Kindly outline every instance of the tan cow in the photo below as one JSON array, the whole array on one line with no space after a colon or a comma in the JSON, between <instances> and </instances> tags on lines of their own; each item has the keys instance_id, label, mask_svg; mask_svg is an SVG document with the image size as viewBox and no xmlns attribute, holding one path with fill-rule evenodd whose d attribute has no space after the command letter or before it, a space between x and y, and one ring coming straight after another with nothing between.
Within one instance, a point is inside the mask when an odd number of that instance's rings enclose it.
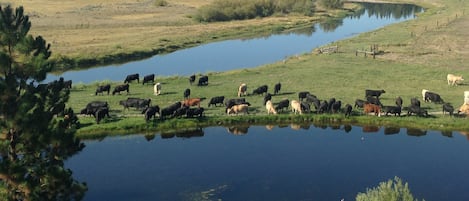
<instances>
[{"instance_id":1,"label":"tan cow","mask_svg":"<svg viewBox=\"0 0 469 201\"><path fill-rule=\"evenodd\" d=\"M266 109L268 114L272 113L273 114L277 114L276 110L275 109L271 100L268 100L266 103Z\"/></svg>"},{"instance_id":2,"label":"tan cow","mask_svg":"<svg viewBox=\"0 0 469 201\"><path fill-rule=\"evenodd\" d=\"M246 96L247 94L247 85L244 83L243 83L239 86L238 91L238 97L242 97L240 96L242 95Z\"/></svg>"},{"instance_id":3,"label":"tan cow","mask_svg":"<svg viewBox=\"0 0 469 201\"><path fill-rule=\"evenodd\" d=\"M292 112L295 114L300 113L298 114L302 114L302 111L300 102L296 100L292 100L290 103L292 108Z\"/></svg>"},{"instance_id":4,"label":"tan cow","mask_svg":"<svg viewBox=\"0 0 469 201\"><path fill-rule=\"evenodd\" d=\"M448 85L452 85L452 86L456 85L457 87L458 83L459 82L460 82L464 80L462 76L457 76L453 74L449 74L448 73L447 78Z\"/></svg>"},{"instance_id":5,"label":"tan cow","mask_svg":"<svg viewBox=\"0 0 469 201\"><path fill-rule=\"evenodd\" d=\"M425 93L429 91L430 90L422 89L422 98L425 102Z\"/></svg>"},{"instance_id":6,"label":"tan cow","mask_svg":"<svg viewBox=\"0 0 469 201\"><path fill-rule=\"evenodd\" d=\"M460 108L459 107L458 113L463 113L467 115L469 114L469 104L464 103Z\"/></svg>"},{"instance_id":7,"label":"tan cow","mask_svg":"<svg viewBox=\"0 0 469 201\"><path fill-rule=\"evenodd\" d=\"M248 104L242 104L238 105L235 105L230 108L227 109L227 113L228 115L231 114L237 114L242 113L249 114L248 111Z\"/></svg>"}]
</instances>

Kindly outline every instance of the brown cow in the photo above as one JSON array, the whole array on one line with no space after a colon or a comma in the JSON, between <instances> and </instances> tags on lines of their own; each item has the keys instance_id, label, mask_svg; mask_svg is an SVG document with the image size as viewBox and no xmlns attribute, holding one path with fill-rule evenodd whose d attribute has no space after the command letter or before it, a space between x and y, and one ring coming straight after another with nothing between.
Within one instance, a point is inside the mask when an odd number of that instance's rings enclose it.
<instances>
[{"instance_id":1,"label":"brown cow","mask_svg":"<svg viewBox=\"0 0 469 201\"><path fill-rule=\"evenodd\" d=\"M364 107L364 113L367 114L371 112L372 112L376 113L374 114L380 117L381 109L382 108L378 105L367 103L365 103L363 109Z\"/></svg>"},{"instance_id":2,"label":"brown cow","mask_svg":"<svg viewBox=\"0 0 469 201\"><path fill-rule=\"evenodd\" d=\"M204 101L204 98L188 98L190 99L185 99L183 102L183 106L189 107L192 106L198 106L200 109L200 103L203 99Z\"/></svg>"}]
</instances>

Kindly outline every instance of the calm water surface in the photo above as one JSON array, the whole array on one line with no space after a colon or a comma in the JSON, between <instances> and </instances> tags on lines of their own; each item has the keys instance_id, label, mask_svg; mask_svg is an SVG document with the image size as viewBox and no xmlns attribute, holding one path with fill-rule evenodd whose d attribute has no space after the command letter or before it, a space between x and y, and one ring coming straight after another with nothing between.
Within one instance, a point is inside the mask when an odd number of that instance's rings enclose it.
<instances>
[{"instance_id":1,"label":"calm water surface","mask_svg":"<svg viewBox=\"0 0 469 201\"><path fill-rule=\"evenodd\" d=\"M405 129L394 130L392 136L389 130L379 127L377 132L367 132L371 129L358 127L322 128L313 127L306 129L293 130L289 127L275 127L271 130L258 126L252 126L247 134L235 135L222 127L206 128L196 135L203 137L182 137L162 138L159 134L153 139L148 139L141 135L107 138L101 141L87 141L84 151L70 159L66 165L74 171L74 177L80 181L87 181L89 189L84 200L138 200L142 201L153 200L283 200L354 200L356 194L376 185L381 182L398 176L408 183L415 197L430 200L469 200L469 193L466 188L469 184L469 156L469 140L458 132L442 134L436 131L417 132Z\"/></svg>"},{"instance_id":2,"label":"calm water surface","mask_svg":"<svg viewBox=\"0 0 469 201\"><path fill-rule=\"evenodd\" d=\"M148 59L119 65L114 65L106 66L85 70L66 72L60 75L49 75L46 81L51 81L63 76L66 80L70 79L75 83L89 83L102 80L123 81L128 74L138 73L142 76L149 74L154 74L158 76L165 76L178 75L185 76L197 73L217 72L236 69L254 67L283 60L287 57L310 52L315 48L362 33L377 29L384 26L414 18L414 13L422 11L422 8L411 5L386 5L386 9L374 6L365 6L365 10L353 17L349 17L342 20L338 20L332 23L318 24L313 24L310 29L288 33L276 34L270 36L245 40L232 40L217 42L186 49L163 55L158 55ZM387 10L391 11L382 13Z\"/></svg>"}]
</instances>

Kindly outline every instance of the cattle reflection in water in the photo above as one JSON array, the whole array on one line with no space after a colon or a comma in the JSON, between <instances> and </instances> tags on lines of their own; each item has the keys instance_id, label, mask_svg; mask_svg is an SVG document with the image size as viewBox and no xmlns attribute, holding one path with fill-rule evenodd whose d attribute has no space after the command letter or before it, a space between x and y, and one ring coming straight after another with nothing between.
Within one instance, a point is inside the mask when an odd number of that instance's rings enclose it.
<instances>
[{"instance_id":1,"label":"cattle reflection in water","mask_svg":"<svg viewBox=\"0 0 469 201\"><path fill-rule=\"evenodd\" d=\"M362 130L364 133L374 132L378 132L380 128L381 127L375 126L364 126L363 125Z\"/></svg>"},{"instance_id":2,"label":"cattle reflection in water","mask_svg":"<svg viewBox=\"0 0 469 201\"><path fill-rule=\"evenodd\" d=\"M296 130L305 129L303 130L308 130L310 128L310 124L297 124L291 123L293 124L290 124L291 129Z\"/></svg>"},{"instance_id":3,"label":"cattle reflection in water","mask_svg":"<svg viewBox=\"0 0 469 201\"><path fill-rule=\"evenodd\" d=\"M243 135L248 133L249 126L247 125L243 126L233 126L227 127L227 131L232 134L237 135Z\"/></svg>"},{"instance_id":4,"label":"cattle reflection in water","mask_svg":"<svg viewBox=\"0 0 469 201\"><path fill-rule=\"evenodd\" d=\"M194 129L191 129L179 131L168 133L161 133L160 135L162 139L172 138L176 136L176 137L183 138L199 137L203 137L204 136L204 132L202 128L198 128Z\"/></svg>"},{"instance_id":5,"label":"cattle reflection in water","mask_svg":"<svg viewBox=\"0 0 469 201\"><path fill-rule=\"evenodd\" d=\"M400 128L398 127L385 127L384 130L384 134L387 135L398 134L400 132Z\"/></svg>"},{"instance_id":6,"label":"cattle reflection in water","mask_svg":"<svg viewBox=\"0 0 469 201\"><path fill-rule=\"evenodd\" d=\"M412 136L417 136L417 137L426 135L427 131L422 129L414 128L407 128L407 135Z\"/></svg>"}]
</instances>

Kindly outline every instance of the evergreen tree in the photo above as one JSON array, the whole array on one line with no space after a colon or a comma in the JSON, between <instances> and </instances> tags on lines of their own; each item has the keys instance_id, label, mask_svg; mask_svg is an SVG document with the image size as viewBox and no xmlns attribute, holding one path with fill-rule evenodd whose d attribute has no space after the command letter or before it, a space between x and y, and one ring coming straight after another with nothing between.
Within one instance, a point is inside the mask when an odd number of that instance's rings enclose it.
<instances>
[{"instance_id":1,"label":"evergreen tree","mask_svg":"<svg viewBox=\"0 0 469 201\"><path fill-rule=\"evenodd\" d=\"M71 109L64 109L69 97L69 89L65 87L63 79L46 84L37 84L45 79L47 73L52 70L53 64L47 60L51 56L50 46L41 36L35 37L28 34L31 26L28 16L24 14L23 6L14 9L9 6L3 8L0 6L0 157L0 184L6 188L7 200L81 200L87 189L85 183L80 183L73 179L71 170L64 168L64 160L83 149L84 145L75 136L75 130L78 125L77 117Z\"/></svg>"}]
</instances>

